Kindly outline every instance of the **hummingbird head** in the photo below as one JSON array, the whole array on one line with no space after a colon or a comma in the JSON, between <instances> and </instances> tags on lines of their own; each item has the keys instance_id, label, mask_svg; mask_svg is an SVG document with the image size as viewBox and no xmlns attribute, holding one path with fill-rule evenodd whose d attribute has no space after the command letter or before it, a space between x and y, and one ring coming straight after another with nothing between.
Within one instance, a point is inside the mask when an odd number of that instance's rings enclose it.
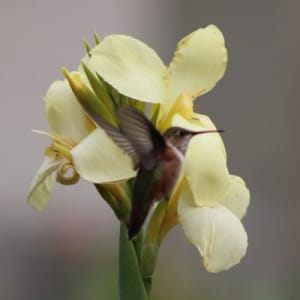
<instances>
[{"instance_id":1,"label":"hummingbird head","mask_svg":"<svg viewBox=\"0 0 300 300\"><path fill-rule=\"evenodd\" d=\"M168 129L167 130L163 135L167 143L171 144L172 145L178 149L184 155L186 151L190 140L193 136L200 134L218 132L224 132L221 130L211 130L193 131L180 127L172 127Z\"/></svg>"}]
</instances>

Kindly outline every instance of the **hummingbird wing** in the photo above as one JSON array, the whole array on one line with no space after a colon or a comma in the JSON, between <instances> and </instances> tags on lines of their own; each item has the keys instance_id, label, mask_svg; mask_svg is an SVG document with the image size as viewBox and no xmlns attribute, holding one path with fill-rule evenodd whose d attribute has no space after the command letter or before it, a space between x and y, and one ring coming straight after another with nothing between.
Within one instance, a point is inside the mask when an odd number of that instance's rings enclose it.
<instances>
[{"instance_id":1,"label":"hummingbird wing","mask_svg":"<svg viewBox=\"0 0 300 300\"><path fill-rule=\"evenodd\" d=\"M126 153L131 157L134 165L134 169L137 169L140 163L140 160L138 155L136 151L127 137L117 128L111 125L105 121L100 117L94 114L92 116L94 120L119 147Z\"/></svg>"},{"instance_id":2,"label":"hummingbird wing","mask_svg":"<svg viewBox=\"0 0 300 300\"><path fill-rule=\"evenodd\" d=\"M147 119L145 115L133 107L125 106L127 107L122 107L119 111L120 120L124 134L127 137L138 156L140 164L143 168L148 169L148 170L153 168L157 161L158 156L161 150L163 150L166 146L165 140L161 134L157 130L151 122Z\"/></svg>"},{"instance_id":3,"label":"hummingbird wing","mask_svg":"<svg viewBox=\"0 0 300 300\"><path fill-rule=\"evenodd\" d=\"M108 123L97 115L89 111L90 114L93 119L107 134L118 146L132 158L135 169L142 167L149 170L153 168L157 161L157 157L162 149L167 146L163 137L149 120L145 116L145 115L133 107L126 106L119 109L119 115L122 127L122 131Z\"/></svg>"}]
</instances>

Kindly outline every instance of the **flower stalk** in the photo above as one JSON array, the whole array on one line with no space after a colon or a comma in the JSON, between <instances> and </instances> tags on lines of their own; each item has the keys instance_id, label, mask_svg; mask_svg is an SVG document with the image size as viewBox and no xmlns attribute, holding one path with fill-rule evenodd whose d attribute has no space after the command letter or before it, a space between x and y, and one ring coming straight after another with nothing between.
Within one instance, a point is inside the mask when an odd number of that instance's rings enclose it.
<instances>
[{"instance_id":1,"label":"flower stalk","mask_svg":"<svg viewBox=\"0 0 300 300\"><path fill-rule=\"evenodd\" d=\"M136 250L132 241L128 240L127 233L127 229L124 223L121 221L120 227L119 250L119 290L120 300L149 300L145 288L142 278L140 270L139 263L137 255Z\"/></svg>"}]
</instances>

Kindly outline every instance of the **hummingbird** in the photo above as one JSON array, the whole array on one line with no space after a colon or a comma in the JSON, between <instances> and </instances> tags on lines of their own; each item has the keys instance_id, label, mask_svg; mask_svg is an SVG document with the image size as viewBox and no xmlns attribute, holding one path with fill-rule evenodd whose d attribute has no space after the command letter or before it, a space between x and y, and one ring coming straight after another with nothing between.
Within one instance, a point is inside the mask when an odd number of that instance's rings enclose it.
<instances>
[{"instance_id":1,"label":"hummingbird","mask_svg":"<svg viewBox=\"0 0 300 300\"><path fill-rule=\"evenodd\" d=\"M134 168L137 172L132 191L132 208L128 226L128 236L130 240L138 234L154 202L162 200L168 201L180 173L183 161L189 142L194 135L216 132L222 132L222 130L213 130L193 131L179 127L171 127L161 134L144 114L133 107L125 106L119 109L118 113L120 120L120 129L109 124L100 117L93 115L93 119L120 148L132 158Z\"/></svg>"}]
</instances>

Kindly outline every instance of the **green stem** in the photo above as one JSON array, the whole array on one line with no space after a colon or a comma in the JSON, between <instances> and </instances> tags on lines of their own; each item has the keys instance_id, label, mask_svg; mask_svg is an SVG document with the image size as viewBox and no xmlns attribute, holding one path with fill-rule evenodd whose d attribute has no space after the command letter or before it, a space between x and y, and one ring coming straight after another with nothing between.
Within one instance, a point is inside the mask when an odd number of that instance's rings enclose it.
<instances>
[{"instance_id":1,"label":"green stem","mask_svg":"<svg viewBox=\"0 0 300 300\"><path fill-rule=\"evenodd\" d=\"M123 221L120 226L119 252L119 286L120 300L148 300L141 274L139 262L134 245L132 241L128 240L127 233L127 229Z\"/></svg>"},{"instance_id":2,"label":"green stem","mask_svg":"<svg viewBox=\"0 0 300 300\"><path fill-rule=\"evenodd\" d=\"M152 281L152 277L154 272L157 260L160 244L158 243L150 243L145 240L143 246L142 250L141 263L141 272L145 288L149 299L151 298Z\"/></svg>"},{"instance_id":3,"label":"green stem","mask_svg":"<svg viewBox=\"0 0 300 300\"><path fill-rule=\"evenodd\" d=\"M162 237L160 233L162 225L166 215L167 204L168 205L167 201L161 201L156 208L150 220L146 233L143 244L141 256L141 271L145 288L150 300L150 296L152 285L152 278L156 265L161 242L162 241Z\"/></svg>"},{"instance_id":4,"label":"green stem","mask_svg":"<svg viewBox=\"0 0 300 300\"><path fill-rule=\"evenodd\" d=\"M149 300L151 299L152 282L152 277L145 278L144 276L143 280L146 292Z\"/></svg>"}]
</instances>

